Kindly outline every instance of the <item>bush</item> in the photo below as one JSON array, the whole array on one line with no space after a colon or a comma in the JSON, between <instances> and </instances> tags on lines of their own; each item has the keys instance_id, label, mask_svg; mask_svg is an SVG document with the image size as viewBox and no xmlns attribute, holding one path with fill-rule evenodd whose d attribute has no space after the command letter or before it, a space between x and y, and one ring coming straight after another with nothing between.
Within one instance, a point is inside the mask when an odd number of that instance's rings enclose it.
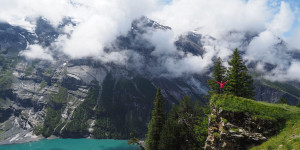
<instances>
[{"instance_id":1,"label":"bush","mask_svg":"<svg viewBox=\"0 0 300 150\"><path fill-rule=\"evenodd\" d=\"M47 86L47 82L44 80L43 80L40 85L40 90L46 87Z\"/></svg>"},{"instance_id":2,"label":"bush","mask_svg":"<svg viewBox=\"0 0 300 150\"><path fill-rule=\"evenodd\" d=\"M288 99L286 98L281 97L279 101L275 103L280 104L289 104Z\"/></svg>"},{"instance_id":3,"label":"bush","mask_svg":"<svg viewBox=\"0 0 300 150\"><path fill-rule=\"evenodd\" d=\"M67 100L68 92L66 88L60 87L58 93L54 94L53 93L50 97L50 104L54 105L52 106L55 107L63 107L61 106L67 102Z\"/></svg>"},{"instance_id":4,"label":"bush","mask_svg":"<svg viewBox=\"0 0 300 150\"><path fill-rule=\"evenodd\" d=\"M218 132L214 132L213 135L214 137L220 139L220 134Z\"/></svg>"},{"instance_id":5,"label":"bush","mask_svg":"<svg viewBox=\"0 0 300 150\"><path fill-rule=\"evenodd\" d=\"M33 130L33 133L37 135L41 135L43 132L43 126L41 125L36 125Z\"/></svg>"},{"instance_id":6,"label":"bush","mask_svg":"<svg viewBox=\"0 0 300 150\"><path fill-rule=\"evenodd\" d=\"M26 67L25 72L25 76L29 76L32 72L34 69L34 67L32 66L28 67Z\"/></svg>"},{"instance_id":7,"label":"bush","mask_svg":"<svg viewBox=\"0 0 300 150\"><path fill-rule=\"evenodd\" d=\"M50 76L52 72L52 70L50 69L46 69L43 74L45 76Z\"/></svg>"}]
</instances>

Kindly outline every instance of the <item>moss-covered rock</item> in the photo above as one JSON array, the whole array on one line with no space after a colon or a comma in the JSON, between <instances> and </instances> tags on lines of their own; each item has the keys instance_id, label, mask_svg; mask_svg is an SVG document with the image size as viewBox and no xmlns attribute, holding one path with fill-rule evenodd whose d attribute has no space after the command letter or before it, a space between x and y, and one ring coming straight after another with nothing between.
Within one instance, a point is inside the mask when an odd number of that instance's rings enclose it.
<instances>
[{"instance_id":1,"label":"moss-covered rock","mask_svg":"<svg viewBox=\"0 0 300 150\"><path fill-rule=\"evenodd\" d=\"M213 95L211 101L212 113L209 122L209 134L206 143L205 149L249 149L262 144L263 149L268 149L269 146L279 148L280 139L283 140L282 138L277 139L275 143L269 142L269 139L273 139L275 135L279 136L288 130L292 127L296 126L300 127L300 109L293 106L289 106L285 104L271 104L263 102L258 102L243 98L227 95ZM300 145L300 137L294 136L295 138L291 140L294 145ZM281 142L281 147L285 147L285 143ZM295 134L299 135L300 128ZM221 136L217 137L217 132ZM290 122L294 123L292 126Z\"/></svg>"}]
</instances>

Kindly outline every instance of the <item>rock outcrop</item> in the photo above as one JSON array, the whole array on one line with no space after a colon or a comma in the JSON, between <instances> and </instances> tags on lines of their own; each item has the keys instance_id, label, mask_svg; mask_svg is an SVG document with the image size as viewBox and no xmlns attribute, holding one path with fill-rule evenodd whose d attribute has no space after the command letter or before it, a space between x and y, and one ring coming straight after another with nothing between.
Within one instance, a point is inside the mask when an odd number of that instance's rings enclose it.
<instances>
[{"instance_id":1,"label":"rock outcrop","mask_svg":"<svg viewBox=\"0 0 300 150\"><path fill-rule=\"evenodd\" d=\"M212 111L209 120L208 136L205 145L205 150L245 150L249 149L254 146L258 145L266 141L270 137L276 134L279 128L278 124L274 121L267 120L257 119L251 114L247 112L237 112L225 111L220 107L216 109L212 103Z\"/></svg>"}]
</instances>

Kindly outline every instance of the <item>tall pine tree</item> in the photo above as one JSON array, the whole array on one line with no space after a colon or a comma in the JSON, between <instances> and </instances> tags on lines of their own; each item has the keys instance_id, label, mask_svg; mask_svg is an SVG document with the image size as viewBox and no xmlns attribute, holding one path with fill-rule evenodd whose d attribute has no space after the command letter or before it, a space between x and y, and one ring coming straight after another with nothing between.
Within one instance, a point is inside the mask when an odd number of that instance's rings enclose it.
<instances>
[{"instance_id":1,"label":"tall pine tree","mask_svg":"<svg viewBox=\"0 0 300 150\"><path fill-rule=\"evenodd\" d=\"M163 127L161 134L159 146L158 150L191 150L200 149L204 146L207 135L207 131L208 119L206 115L208 110L202 108L199 101L193 102L191 101L190 97L186 96L181 99L179 105L174 104L168 115L168 117Z\"/></svg>"},{"instance_id":2,"label":"tall pine tree","mask_svg":"<svg viewBox=\"0 0 300 150\"><path fill-rule=\"evenodd\" d=\"M148 130L146 142L146 146L145 144L147 150L157 150L159 145L161 131L165 122L165 115L164 106L163 108L164 103L163 96L162 96L160 88L158 88L156 96L154 102L154 106L152 112L152 117L148 125Z\"/></svg>"},{"instance_id":3,"label":"tall pine tree","mask_svg":"<svg viewBox=\"0 0 300 150\"><path fill-rule=\"evenodd\" d=\"M297 104L295 105L298 107L300 107L300 99L299 99Z\"/></svg>"},{"instance_id":4,"label":"tall pine tree","mask_svg":"<svg viewBox=\"0 0 300 150\"><path fill-rule=\"evenodd\" d=\"M248 71L247 67L243 64L243 61L239 53L238 49L235 49L231 60L229 63L230 66L227 73L227 77L228 81L227 86L226 84L227 89L225 89L226 92L232 94L236 96L253 99L255 94L254 89L252 76L248 75Z\"/></svg>"},{"instance_id":5,"label":"tall pine tree","mask_svg":"<svg viewBox=\"0 0 300 150\"><path fill-rule=\"evenodd\" d=\"M280 104L288 104L289 106L289 102L287 98L281 97L279 101L275 103Z\"/></svg>"},{"instance_id":6,"label":"tall pine tree","mask_svg":"<svg viewBox=\"0 0 300 150\"><path fill-rule=\"evenodd\" d=\"M214 79L208 80L208 83L210 87L213 90L208 92L209 96L215 93L218 93L220 89L220 88L219 84L214 81L222 82L221 81L225 82L226 80L226 69L223 65L222 63L223 63L222 59L219 57L215 63L213 70L212 77Z\"/></svg>"}]
</instances>

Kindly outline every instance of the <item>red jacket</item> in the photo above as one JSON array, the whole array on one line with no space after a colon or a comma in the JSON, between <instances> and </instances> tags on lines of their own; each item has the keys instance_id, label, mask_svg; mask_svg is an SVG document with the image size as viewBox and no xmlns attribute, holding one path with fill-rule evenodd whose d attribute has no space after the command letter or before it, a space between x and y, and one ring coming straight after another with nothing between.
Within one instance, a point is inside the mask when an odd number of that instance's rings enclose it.
<instances>
[{"instance_id":1,"label":"red jacket","mask_svg":"<svg viewBox=\"0 0 300 150\"><path fill-rule=\"evenodd\" d=\"M220 88L223 89L225 84L228 82L228 81L221 83L217 81L216 81L219 85L220 83Z\"/></svg>"}]
</instances>

